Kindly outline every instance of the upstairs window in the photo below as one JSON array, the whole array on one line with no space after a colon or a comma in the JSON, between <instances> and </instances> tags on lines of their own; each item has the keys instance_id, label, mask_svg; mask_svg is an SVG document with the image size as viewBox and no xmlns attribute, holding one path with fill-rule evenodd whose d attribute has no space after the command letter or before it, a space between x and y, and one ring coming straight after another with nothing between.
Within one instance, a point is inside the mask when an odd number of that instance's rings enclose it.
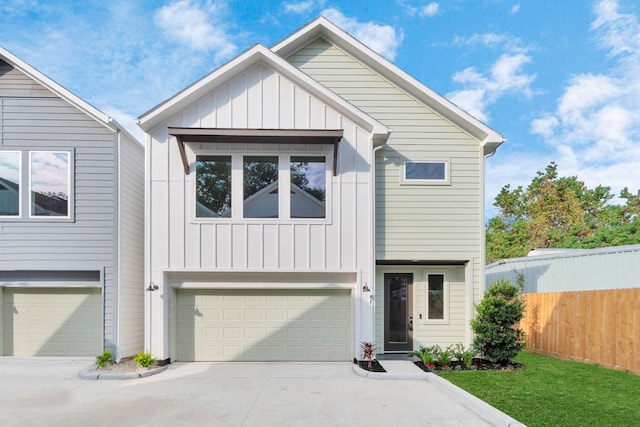
<instances>
[{"instance_id":1,"label":"upstairs window","mask_svg":"<svg viewBox=\"0 0 640 427\"><path fill-rule=\"evenodd\" d=\"M69 217L69 211L70 179L70 152L42 151L34 151L30 153L30 215L33 217L48 216L57 217Z\"/></svg>"},{"instance_id":2,"label":"upstairs window","mask_svg":"<svg viewBox=\"0 0 640 427\"><path fill-rule=\"evenodd\" d=\"M243 156L243 210L244 218L279 218L279 201L278 188L279 182L278 177L279 173L277 156Z\"/></svg>"},{"instance_id":3,"label":"upstairs window","mask_svg":"<svg viewBox=\"0 0 640 427\"><path fill-rule=\"evenodd\" d=\"M329 178L326 156L322 155L303 156L275 155L246 155L240 153L231 155L196 155L196 183L195 187L196 199L195 214L196 218L275 219L323 219L327 217L327 182Z\"/></svg>"},{"instance_id":4,"label":"upstairs window","mask_svg":"<svg viewBox=\"0 0 640 427\"><path fill-rule=\"evenodd\" d=\"M20 199L21 153L13 151L0 151L0 216L17 217L20 215Z\"/></svg>"},{"instance_id":5,"label":"upstairs window","mask_svg":"<svg viewBox=\"0 0 640 427\"><path fill-rule=\"evenodd\" d=\"M404 163L403 179L403 183L408 184L449 184L449 163L446 161L419 162L408 161Z\"/></svg>"},{"instance_id":6,"label":"upstairs window","mask_svg":"<svg viewBox=\"0 0 640 427\"><path fill-rule=\"evenodd\" d=\"M291 218L326 218L326 161L324 157L306 157L292 156L290 166L291 188L290 214Z\"/></svg>"},{"instance_id":7,"label":"upstairs window","mask_svg":"<svg viewBox=\"0 0 640 427\"><path fill-rule=\"evenodd\" d=\"M197 156L196 165L196 217L202 218L213 217L231 218L231 156Z\"/></svg>"}]
</instances>

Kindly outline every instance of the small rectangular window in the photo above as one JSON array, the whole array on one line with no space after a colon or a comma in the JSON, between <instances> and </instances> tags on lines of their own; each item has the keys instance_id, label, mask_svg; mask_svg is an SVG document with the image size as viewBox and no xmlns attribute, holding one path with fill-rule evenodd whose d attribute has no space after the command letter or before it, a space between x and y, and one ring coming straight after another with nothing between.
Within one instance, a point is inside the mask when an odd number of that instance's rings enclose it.
<instances>
[{"instance_id":1,"label":"small rectangular window","mask_svg":"<svg viewBox=\"0 0 640 427\"><path fill-rule=\"evenodd\" d=\"M448 162L442 161L435 161L433 162L405 162L403 180L406 183L416 183L420 184L437 183L444 184L449 182Z\"/></svg>"},{"instance_id":2,"label":"small rectangular window","mask_svg":"<svg viewBox=\"0 0 640 427\"><path fill-rule=\"evenodd\" d=\"M231 156L196 156L196 217L203 218L214 217L231 218Z\"/></svg>"},{"instance_id":3,"label":"small rectangular window","mask_svg":"<svg viewBox=\"0 0 640 427\"><path fill-rule=\"evenodd\" d=\"M428 288L427 293L427 320L445 320L445 283L443 274L427 274L427 284Z\"/></svg>"},{"instance_id":4,"label":"small rectangular window","mask_svg":"<svg viewBox=\"0 0 640 427\"><path fill-rule=\"evenodd\" d=\"M279 218L278 160L278 156L244 156L243 161L243 214L244 218Z\"/></svg>"},{"instance_id":5,"label":"small rectangular window","mask_svg":"<svg viewBox=\"0 0 640 427\"><path fill-rule=\"evenodd\" d=\"M326 161L324 157L314 157L292 156L290 165L291 185L290 214L291 218L325 218L326 214Z\"/></svg>"},{"instance_id":6,"label":"small rectangular window","mask_svg":"<svg viewBox=\"0 0 640 427\"><path fill-rule=\"evenodd\" d=\"M30 174L31 216L44 216L69 217L70 173L70 152L42 151L34 151L30 153Z\"/></svg>"},{"instance_id":7,"label":"small rectangular window","mask_svg":"<svg viewBox=\"0 0 640 427\"><path fill-rule=\"evenodd\" d=\"M21 153L12 151L0 151L0 216L20 216L20 199Z\"/></svg>"}]
</instances>

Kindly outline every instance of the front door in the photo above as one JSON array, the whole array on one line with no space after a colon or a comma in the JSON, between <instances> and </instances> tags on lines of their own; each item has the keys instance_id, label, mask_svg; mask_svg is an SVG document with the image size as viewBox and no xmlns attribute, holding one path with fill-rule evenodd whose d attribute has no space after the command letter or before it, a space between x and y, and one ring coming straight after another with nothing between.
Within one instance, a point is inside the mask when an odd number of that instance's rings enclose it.
<instances>
[{"instance_id":1,"label":"front door","mask_svg":"<svg viewBox=\"0 0 640 427\"><path fill-rule=\"evenodd\" d=\"M412 337L413 333L412 289L413 281L413 273L384 273L384 287L385 291L384 298L385 303L384 314L384 331L385 335L384 342L384 351L413 351L413 345Z\"/></svg>"}]
</instances>

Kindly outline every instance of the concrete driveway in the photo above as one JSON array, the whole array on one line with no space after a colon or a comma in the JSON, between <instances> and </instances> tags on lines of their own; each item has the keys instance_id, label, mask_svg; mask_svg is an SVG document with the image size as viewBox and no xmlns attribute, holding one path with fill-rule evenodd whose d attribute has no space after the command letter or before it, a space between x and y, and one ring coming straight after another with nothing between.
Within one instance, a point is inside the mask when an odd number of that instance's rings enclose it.
<instances>
[{"instance_id":1,"label":"concrete driveway","mask_svg":"<svg viewBox=\"0 0 640 427\"><path fill-rule=\"evenodd\" d=\"M93 363L93 359L0 358L0 426L243 426L449 426L488 426L487 422L429 381L405 379L399 380L365 378L355 374L351 363L176 363L160 374L141 379L92 381L79 379L78 372Z\"/></svg>"}]
</instances>

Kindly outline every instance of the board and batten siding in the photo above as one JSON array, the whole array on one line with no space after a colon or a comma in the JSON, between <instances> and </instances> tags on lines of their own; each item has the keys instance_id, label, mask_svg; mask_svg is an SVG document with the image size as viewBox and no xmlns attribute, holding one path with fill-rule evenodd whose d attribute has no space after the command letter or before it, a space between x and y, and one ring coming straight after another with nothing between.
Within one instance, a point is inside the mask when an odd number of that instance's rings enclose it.
<instances>
[{"instance_id":1,"label":"board and batten siding","mask_svg":"<svg viewBox=\"0 0 640 427\"><path fill-rule=\"evenodd\" d=\"M119 357L133 356L144 348L144 197L144 147L136 141L124 136L120 145L119 162L119 232L118 253L119 281L118 322L119 326L118 341L118 347Z\"/></svg>"},{"instance_id":2,"label":"board and batten siding","mask_svg":"<svg viewBox=\"0 0 640 427\"><path fill-rule=\"evenodd\" d=\"M367 213L370 205L370 172L371 142L369 133L264 64L259 64L220 86L164 125L151 131L150 167L151 257L154 270L177 269L201 269L237 270L256 269L278 271L333 270L356 269L369 263L368 249L371 239L367 237L371 224ZM194 219L195 191L193 164L189 175L185 175L176 143L167 134L166 126L220 128L313 129L344 129L344 137L339 146L337 175L331 177L331 185L328 191L328 220L264 220L234 221L228 219L217 221ZM186 144L191 164L195 159L194 151L212 153L259 151L274 153L309 153L316 148L302 145L272 144Z\"/></svg>"},{"instance_id":3,"label":"board and batten siding","mask_svg":"<svg viewBox=\"0 0 640 427\"><path fill-rule=\"evenodd\" d=\"M482 148L478 142L420 102L338 48L322 39L318 39L286 59L288 61L392 130L386 146L376 153L376 259L381 260L469 260L480 255L482 240ZM449 161L451 185L400 185L404 161L427 161L432 160Z\"/></svg>"}]
</instances>

